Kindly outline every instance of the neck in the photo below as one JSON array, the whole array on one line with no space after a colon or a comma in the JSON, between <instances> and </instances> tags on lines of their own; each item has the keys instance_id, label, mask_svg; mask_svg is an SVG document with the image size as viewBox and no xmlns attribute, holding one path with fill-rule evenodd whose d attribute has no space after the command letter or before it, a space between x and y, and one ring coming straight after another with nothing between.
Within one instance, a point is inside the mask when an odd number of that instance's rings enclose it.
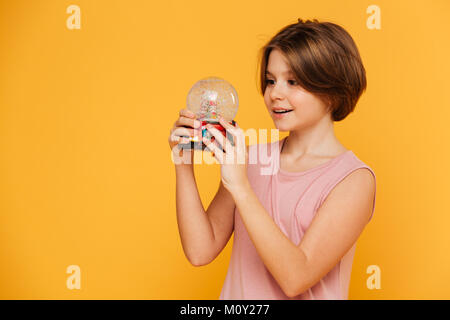
<instances>
[{"instance_id":1,"label":"neck","mask_svg":"<svg viewBox=\"0 0 450 320\"><path fill-rule=\"evenodd\" d=\"M282 148L282 152L295 158L301 157L305 155L322 156L332 156L343 151L345 148L338 140L335 135L334 128L334 123L329 118L325 117L314 126L298 130L291 130Z\"/></svg>"}]
</instances>

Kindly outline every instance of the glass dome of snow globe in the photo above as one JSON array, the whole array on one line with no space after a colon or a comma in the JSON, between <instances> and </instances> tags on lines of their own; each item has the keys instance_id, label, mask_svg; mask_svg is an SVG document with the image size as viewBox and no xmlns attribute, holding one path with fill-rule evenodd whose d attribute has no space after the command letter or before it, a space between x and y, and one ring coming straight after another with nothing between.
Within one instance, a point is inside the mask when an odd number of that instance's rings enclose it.
<instances>
[{"instance_id":1,"label":"glass dome of snow globe","mask_svg":"<svg viewBox=\"0 0 450 320\"><path fill-rule=\"evenodd\" d=\"M219 116L234 126L235 124L234 118L236 115L238 108L238 96L234 87L224 79L216 77L209 77L200 80L195 83L190 90L187 96L187 108L195 114L197 120L201 121L202 125L202 136L205 137L214 139L214 137L207 131L205 126L208 124L212 124L215 128L221 131L224 136L226 136L226 130L219 122ZM197 137L193 137L195 138L190 140L194 142L194 149L198 148L205 149L205 145L201 142L201 147L198 146L199 142ZM228 137L231 142L233 137Z\"/></svg>"},{"instance_id":2,"label":"glass dome of snow globe","mask_svg":"<svg viewBox=\"0 0 450 320\"><path fill-rule=\"evenodd\" d=\"M232 121L237 113L238 105L238 96L236 91L232 85L223 79L216 77L208 77L195 83L190 90L187 96L187 108L196 114L198 120L210 123L218 123L218 116L220 115L227 121Z\"/></svg>"}]
</instances>

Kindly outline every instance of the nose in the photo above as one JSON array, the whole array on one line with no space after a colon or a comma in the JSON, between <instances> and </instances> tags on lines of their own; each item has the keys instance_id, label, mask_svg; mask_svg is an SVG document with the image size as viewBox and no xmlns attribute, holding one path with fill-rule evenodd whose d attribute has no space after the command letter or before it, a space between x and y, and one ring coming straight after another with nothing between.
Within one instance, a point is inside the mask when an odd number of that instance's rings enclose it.
<instances>
[{"instance_id":1,"label":"nose","mask_svg":"<svg viewBox=\"0 0 450 320\"><path fill-rule=\"evenodd\" d=\"M272 100L280 99L280 100L284 99L285 95L284 88L280 82L277 83L276 83L270 88L269 89L269 95Z\"/></svg>"}]
</instances>

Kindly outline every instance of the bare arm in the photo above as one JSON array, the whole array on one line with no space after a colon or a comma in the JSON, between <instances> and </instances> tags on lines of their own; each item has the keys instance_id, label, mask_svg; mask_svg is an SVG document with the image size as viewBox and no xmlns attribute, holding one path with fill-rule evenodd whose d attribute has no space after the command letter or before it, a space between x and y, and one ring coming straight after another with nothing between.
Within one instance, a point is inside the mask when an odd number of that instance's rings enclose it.
<instances>
[{"instance_id":1,"label":"bare arm","mask_svg":"<svg viewBox=\"0 0 450 320\"><path fill-rule=\"evenodd\" d=\"M221 183L217 192L206 212L201 201L196 183L192 162L188 164L183 163L175 165L176 175L176 206L178 227L183 249L188 260L195 266L199 266L207 264L214 260L226 245L234 229L234 216L235 204L231 195ZM193 132L180 129L179 125L194 127L194 117L185 110L180 111L180 119L175 123L172 133L183 131L183 134L193 134ZM175 142L176 138L171 135L169 142L172 148L177 148Z\"/></svg>"},{"instance_id":2,"label":"bare arm","mask_svg":"<svg viewBox=\"0 0 450 320\"><path fill-rule=\"evenodd\" d=\"M184 252L189 261L195 266L199 266L207 264L214 260L226 245L234 229L234 211L235 207L234 200L221 183L215 196L205 213L198 191L193 170L189 170L189 168L176 166L176 197L177 219L179 232Z\"/></svg>"},{"instance_id":3,"label":"bare arm","mask_svg":"<svg viewBox=\"0 0 450 320\"><path fill-rule=\"evenodd\" d=\"M244 224L253 243L260 257L283 291L289 297L294 297L304 292L316 283L334 267L356 241L367 223L373 210L373 204L375 193L375 179L367 169L357 169L340 182L330 193L314 217L299 245L294 244L280 229L274 222L249 186L244 186L239 190L234 190L232 193Z\"/></svg>"}]
</instances>

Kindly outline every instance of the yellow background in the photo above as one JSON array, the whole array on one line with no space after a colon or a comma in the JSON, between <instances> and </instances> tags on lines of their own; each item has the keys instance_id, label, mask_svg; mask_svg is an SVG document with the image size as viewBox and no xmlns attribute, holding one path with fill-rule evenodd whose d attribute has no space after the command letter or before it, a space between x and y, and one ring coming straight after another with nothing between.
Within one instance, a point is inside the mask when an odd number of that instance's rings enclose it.
<instances>
[{"instance_id":1,"label":"yellow background","mask_svg":"<svg viewBox=\"0 0 450 320\"><path fill-rule=\"evenodd\" d=\"M190 265L184 256L178 234L175 211L175 177L167 139L192 83L206 76L219 76L231 82L239 92L240 106L236 120L242 128L274 128L257 88L256 75L257 52L262 45L280 29L300 18L334 22L343 26L355 39L367 71L368 87L353 113L336 127L337 137L363 161L373 168L377 176L377 199L374 217L359 239L353 266L349 299L450 299L449 181L450 99L448 93L450 67L449 22L450 2L445 0L411 1L236 1L13 1L0 1L0 299L218 299L225 276L231 251L232 240L217 259L208 266L196 268ZM206 208L216 191L220 178L219 165L195 167L200 193ZM66 267L73 264L81 267L81 290L69 290L66 286ZM81 30L68 30L66 7L75 3L81 8ZM366 8L374 3L381 8L381 30L368 30ZM381 270L381 290L368 290L366 267L377 264Z\"/></svg>"}]
</instances>

